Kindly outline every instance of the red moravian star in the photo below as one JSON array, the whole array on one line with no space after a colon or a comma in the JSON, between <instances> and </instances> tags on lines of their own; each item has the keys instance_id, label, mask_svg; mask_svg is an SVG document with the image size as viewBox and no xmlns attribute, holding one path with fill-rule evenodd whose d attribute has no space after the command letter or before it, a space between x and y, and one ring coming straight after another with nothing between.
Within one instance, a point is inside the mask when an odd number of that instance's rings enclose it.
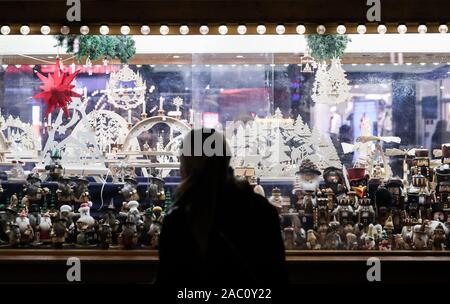
<instances>
[{"instance_id":1,"label":"red moravian star","mask_svg":"<svg viewBox=\"0 0 450 304\"><path fill-rule=\"evenodd\" d=\"M81 95L73 91L72 91L76 85L72 85L72 82L79 72L79 70L72 74L70 74L63 72L60 66L60 61L58 58L55 64L55 69L54 73L49 73L47 78L37 71L37 75L44 84L40 87L43 91L33 96L33 98L38 99L42 99L47 106L46 117L51 113L58 107L63 109L64 113L67 117L69 116L68 103L72 102L72 97L81 97Z\"/></svg>"}]
</instances>

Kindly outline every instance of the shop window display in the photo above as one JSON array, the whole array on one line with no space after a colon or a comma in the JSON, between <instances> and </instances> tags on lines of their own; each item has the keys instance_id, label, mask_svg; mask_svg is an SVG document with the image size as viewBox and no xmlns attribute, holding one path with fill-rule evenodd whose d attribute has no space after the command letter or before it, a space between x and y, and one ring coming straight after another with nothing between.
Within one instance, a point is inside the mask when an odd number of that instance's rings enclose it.
<instances>
[{"instance_id":1,"label":"shop window display","mask_svg":"<svg viewBox=\"0 0 450 304\"><path fill-rule=\"evenodd\" d=\"M450 132L448 128L450 58L442 53L416 47L422 37L412 34L401 38L403 42L383 49L382 45L395 41L397 34L374 39L349 35L346 44L318 53L316 44L300 35L293 38L267 38L258 51L254 51L255 37L243 38L238 46L229 47L230 41L195 39L199 53L172 38L172 49L157 46L163 37L152 38L151 44L142 36L134 36L136 50L120 63L117 58L76 56L65 51L63 38L57 48L54 37L38 36L22 40L24 49L7 49L9 37L0 37L3 64L0 69L0 149L2 174L0 247L5 250L10 248L107 249L156 249L165 212L170 208L179 178L178 152L181 138L194 127L216 128L225 133L232 151L232 165L237 178L246 180L278 209L286 250L444 250L449 248L450 210L448 199L449 187ZM49 79L56 76L63 77L64 98L56 96ZM441 34L430 34L429 43L439 41ZM209 50L208 43L219 44ZM283 45L277 51L276 43Z\"/></svg>"}]
</instances>

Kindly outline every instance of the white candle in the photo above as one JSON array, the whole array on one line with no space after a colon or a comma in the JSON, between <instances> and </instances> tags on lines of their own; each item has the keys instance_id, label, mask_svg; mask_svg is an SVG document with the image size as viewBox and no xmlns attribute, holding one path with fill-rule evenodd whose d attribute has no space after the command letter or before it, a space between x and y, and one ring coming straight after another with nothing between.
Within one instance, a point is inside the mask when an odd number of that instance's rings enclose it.
<instances>
[{"instance_id":1,"label":"white candle","mask_svg":"<svg viewBox=\"0 0 450 304\"><path fill-rule=\"evenodd\" d=\"M159 109L162 110L163 110L163 106L164 98L162 97L160 97L160 102Z\"/></svg>"},{"instance_id":2,"label":"white candle","mask_svg":"<svg viewBox=\"0 0 450 304\"><path fill-rule=\"evenodd\" d=\"M194 119L194 111L195 110L191 109L189 111L190 113L189 122L192 126L193 125Z\"/></svg>"},{"instance_id":3,"label":"white candle","mask_svg":"<svg viewBox=\"0 0 450 304\"><path fill-rule=\"evenodd\" d=\"M47 125L50 126L51 126L52 122L52 115L53 114L49 113L47 121Z\"/></svg>"},{"instance_id":4,"label":"white candle","mask_svg":"<svg viewBox=\"0 0 450 304\"><path fill-rule=\"evenodd\" d=\"M131 115L131 109L129 109L128 112L128 123L131 124L132 117L131 119L132 116Z\"/></svg>"},{"instance_id":5,"label":"white candle","mask_svg":"<svg viewBox=\"0 0 450 304\"><path fill-rule=\"evenodd\" d=\"M146 102L144 99L143 104L143 111L141 112L146 113Z\"/></svg>"}]
</instances>

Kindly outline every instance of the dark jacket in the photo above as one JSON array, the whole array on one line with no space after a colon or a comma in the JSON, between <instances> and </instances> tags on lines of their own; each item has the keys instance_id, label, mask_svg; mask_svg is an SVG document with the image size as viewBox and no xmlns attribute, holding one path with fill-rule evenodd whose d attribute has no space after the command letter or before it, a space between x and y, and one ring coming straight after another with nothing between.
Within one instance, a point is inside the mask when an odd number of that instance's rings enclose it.
<instances>
[{"instance_id":1,"label":"dark jacket","mask_svg":"<svg viewBox=\"0 0 450 304\"><path fill-rule=\"evenodd\" d=\"M214 286L232 285L241 283L270 285L286 283L284 246L282 240L278 215L276 209L264 198L254 193L248 185L243 186L231 181L226 187L225 197L217 203L215 217L207 252L206 257L201 255L188 226L185 202L178 201L164 219L160 240L160 265L157 283L164 283L183 286L190 285L203 285Z\"/></svg>"}]
</instances>

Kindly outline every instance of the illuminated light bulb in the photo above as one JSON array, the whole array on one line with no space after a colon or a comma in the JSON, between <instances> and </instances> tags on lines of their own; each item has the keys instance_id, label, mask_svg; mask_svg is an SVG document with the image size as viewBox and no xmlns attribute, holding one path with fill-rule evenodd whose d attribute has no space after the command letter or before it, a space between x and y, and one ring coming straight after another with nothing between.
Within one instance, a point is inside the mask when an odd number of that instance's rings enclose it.
<instances>
[{"instance_id":1,"label":"illuminated light bulb","mask_svg":"<svg viewBox=\"0 0 450 304\"><path fill-rule=\"evenodd\" d=\"M99 31L101 35L108 35L109 31L109 27L106 25L102 25L101 27L100 25Z\"/></svg>"},{"instance_id":2,"label":"illuminated light bulb","mask_svg":"<svg viewBox=\"0 0 450 304\"><path fill-rule=\"evenodd\" d=\"M80 33L83 35L87 35L89 32L89 27L85 25L83 26L81 26L80 29Z\"/></svg>"},{"instance_id":3,"label":"illuminated light bulb","mask_svg":"<svg viewBox=\"0 0 450 304\"><path fill-rule=\"evenodd\" d=\"M382 24L377 27L377 31L378 33L383 35L384 33L385 35L387 31L387 27L384 25Z\"/></svg>"},{"instance_id":4,"label":"illuminated light bulb","mask_svg":"<svg viewBox=\"0 0 450 304\"><path fill-rule=\"evenodd\" d=\"M66 35L68 35L70 32L70 27L66 25L62 26L61 26L60 30L61 34Z\"/></svg>"},{"instance_id":5,"label":"illuminated light bulb","mask_svg":"<svg viewBox=\"0 0 450 304\"><path fill-rule=\"evenodd\" d=\"M321 35L325 34L326 30L326 27L324 25L320 25L318 26L317 26L316 30L319 35Z\"/></svg>"},{"instance_id":6,"label":"illuminated light bulb","mask_svg":"<svg viewBox=\"0 0 450 304\"><path fill-rule=\"evenodd\" d=\"M247 27L244 25L239 25L237 28L237 30L238 34L242 35L246 34L247 30Z\"/></svg>"},{"instance_id":7,"label":"illuminated light bulb","mask_svg":"<svg viewBox=\"0 0 450 304\"><path fill-rule=\"evenodd\" d=\"M48 35L50 32L51 31L50 26L46 25L42 25L44 26L41 26L40 30L43 35Z\"/></svg>"},{"instance_id":8,"label":"illuminated light bulb","mask_svg":"<svg viewBox=\"0 0 450 304\"><path fill-rule=\"evenodd\" d=\"M365 25L361 24L362 25L358 25L357 30L358 34L361 34L362 35L366 33L367 31L367 27Z\"/></svg>"},{"instance_id":9,"label":"illuminated light bulb","mask_svg":"<svg viewBox=\"0 0 450 304\"><path fill-rule=\"evenodd\" d=\"M207 25L204 25L200 26L199 30L200 34L205 35L209 33L209 27Z\"/></svg>"},{"instance_id":10,"label":"illuminated light bulb","mask_svg":"<svg viewBox=\"0 0 450 304\"><path fill-rule=\"evenodd\" d=\"M423 25L419 25L418 28L418 33L422 34L426 34L427 32L427 26L422 24Z\"/></svg>"},{"instance_id":11,"label":"illuminated light bulb","mask_svg":"<svg viewBox=\"0 0 450 304\"><path fill-rule=\"evenodd\" d=\"M280 35L284 34L286 30L284 25L277 25L275 31L276 29L276 33L279 35Z\"/></svg>"},{"instance_id":12,"label":"illuminated light bulb","mask_svg":"<svg viewBox=\"0 0 450 304\"><path fill-rule=\"evenodd\" d=\"M441 24L438 29L439 31L439 33L444 34L446 34L448 31L448 26L445 24Z\"/></svg>"},{"instance_id":13,"label":"illuminated light bulb","mask_svg":"<svg viewBox=\"0 0 450 304\"><path fill-rule=\"evenodd\" d=\"M337 33L340 35L342 35L346 33L346 29L345 25L338 25L337 28Z\"/></svg>"},{"instance_id":14,"label":"illuminated light bulb","mask_svg":"<svg viewBox=\"0 0 450 304\"><path fill-rule=\"evenodd\" d=\"M7 25L3 25L0 29L0 31L2 35L6 35L10 34L11 30L9 26Z\"/></svg>"},{"instance_id":15,"label":"illuminated light bulb","mask_svg":"<svg viewBox=\"0 0 450 304\"><path fill-rule=\"evenodd\" d=\"M180 34L183 35L187 35L189 32L189 27L186 25L181 25L179 29Z\"/></svg>"},{"instance_id":16,"label":"illuminated light bulb","mask_svg":"<svg viewBox=\"0 0 450 304\"><path fill-rule=\"evenodd\" d=\"M220 25L218 29L219 34L224 35L226 35L228 32L228 27L225 25Z\"/></svg>"},{"instance_id":17,"label":"illuminated light bulb","mask_svg":"<svg viewBox=\"0 0 450 304\"><path fill-rule=\"evenodd\" d=\"M122 25L120 29L121 34L123 35L127 35L129 34L131 30L129 26L127 25Z\"/></svg>"},{"instance_id":18,"label":"illuminated light bulb","mask_svg":"<svg viewBox=\"0 0 450 304\"><path fill-rule=\"evenodd\" d=\"M397 28L397 30L399 34L403 34L407 33L407 26L404 24L400 24Z\"/></svg>"},{"instance_id":19,"label":"illuminated light bulb","mask_svg":"<svg viewBox=\"0 0 450 304\"><path fill-rule=\"evenodd\" d=\"M305 34L306 30L306 27L303 25L298 25L296 28L297 35L298 34L302 35Z\"/></svg>"},{"instance_id":20,"label":"illuminated light bulb","mask_svg":"<svg viewBox=\"0 0 450 304\"><path fill-rule=\"evenodd\" d=\"M165 35L169 34L170 29L169 28L167 25L161 25L160 28L160 33L161 35Z\"/></svg>"},{"instance_id":21,"label":"illuminated light bulb","mask_svg":"<svg viewBox=\"0 0 450 304\"><path fill-rule=\"evenodd\" d=\"M142 25L140 29L141 33L141 34L146 35L150 34L151 31L149 26L147 25Z\"/></svg>"},{"instance_id":22,"label":"illuminated light bulb","mask_svg":"<svg viewBox=\"0 0 450 304\"><path fill-rule=\"evenodd\" d=\"M260 24L262 25L258 25L256 29L256 30L259 35L262 35L266 33L266 29L265 25L264 25Z\"/></svg>"},{"instance_id":23,"label":"illuminated light bulb","mask_svg":"<svg viewBox=\"0 0 450 304\"><path fill-rule=\"evenodd\" d=\"M23 35L28 35L30 32L30 27L27 25L22 25L20 28L20 33Z\"/></svg>"}]
</instances>

